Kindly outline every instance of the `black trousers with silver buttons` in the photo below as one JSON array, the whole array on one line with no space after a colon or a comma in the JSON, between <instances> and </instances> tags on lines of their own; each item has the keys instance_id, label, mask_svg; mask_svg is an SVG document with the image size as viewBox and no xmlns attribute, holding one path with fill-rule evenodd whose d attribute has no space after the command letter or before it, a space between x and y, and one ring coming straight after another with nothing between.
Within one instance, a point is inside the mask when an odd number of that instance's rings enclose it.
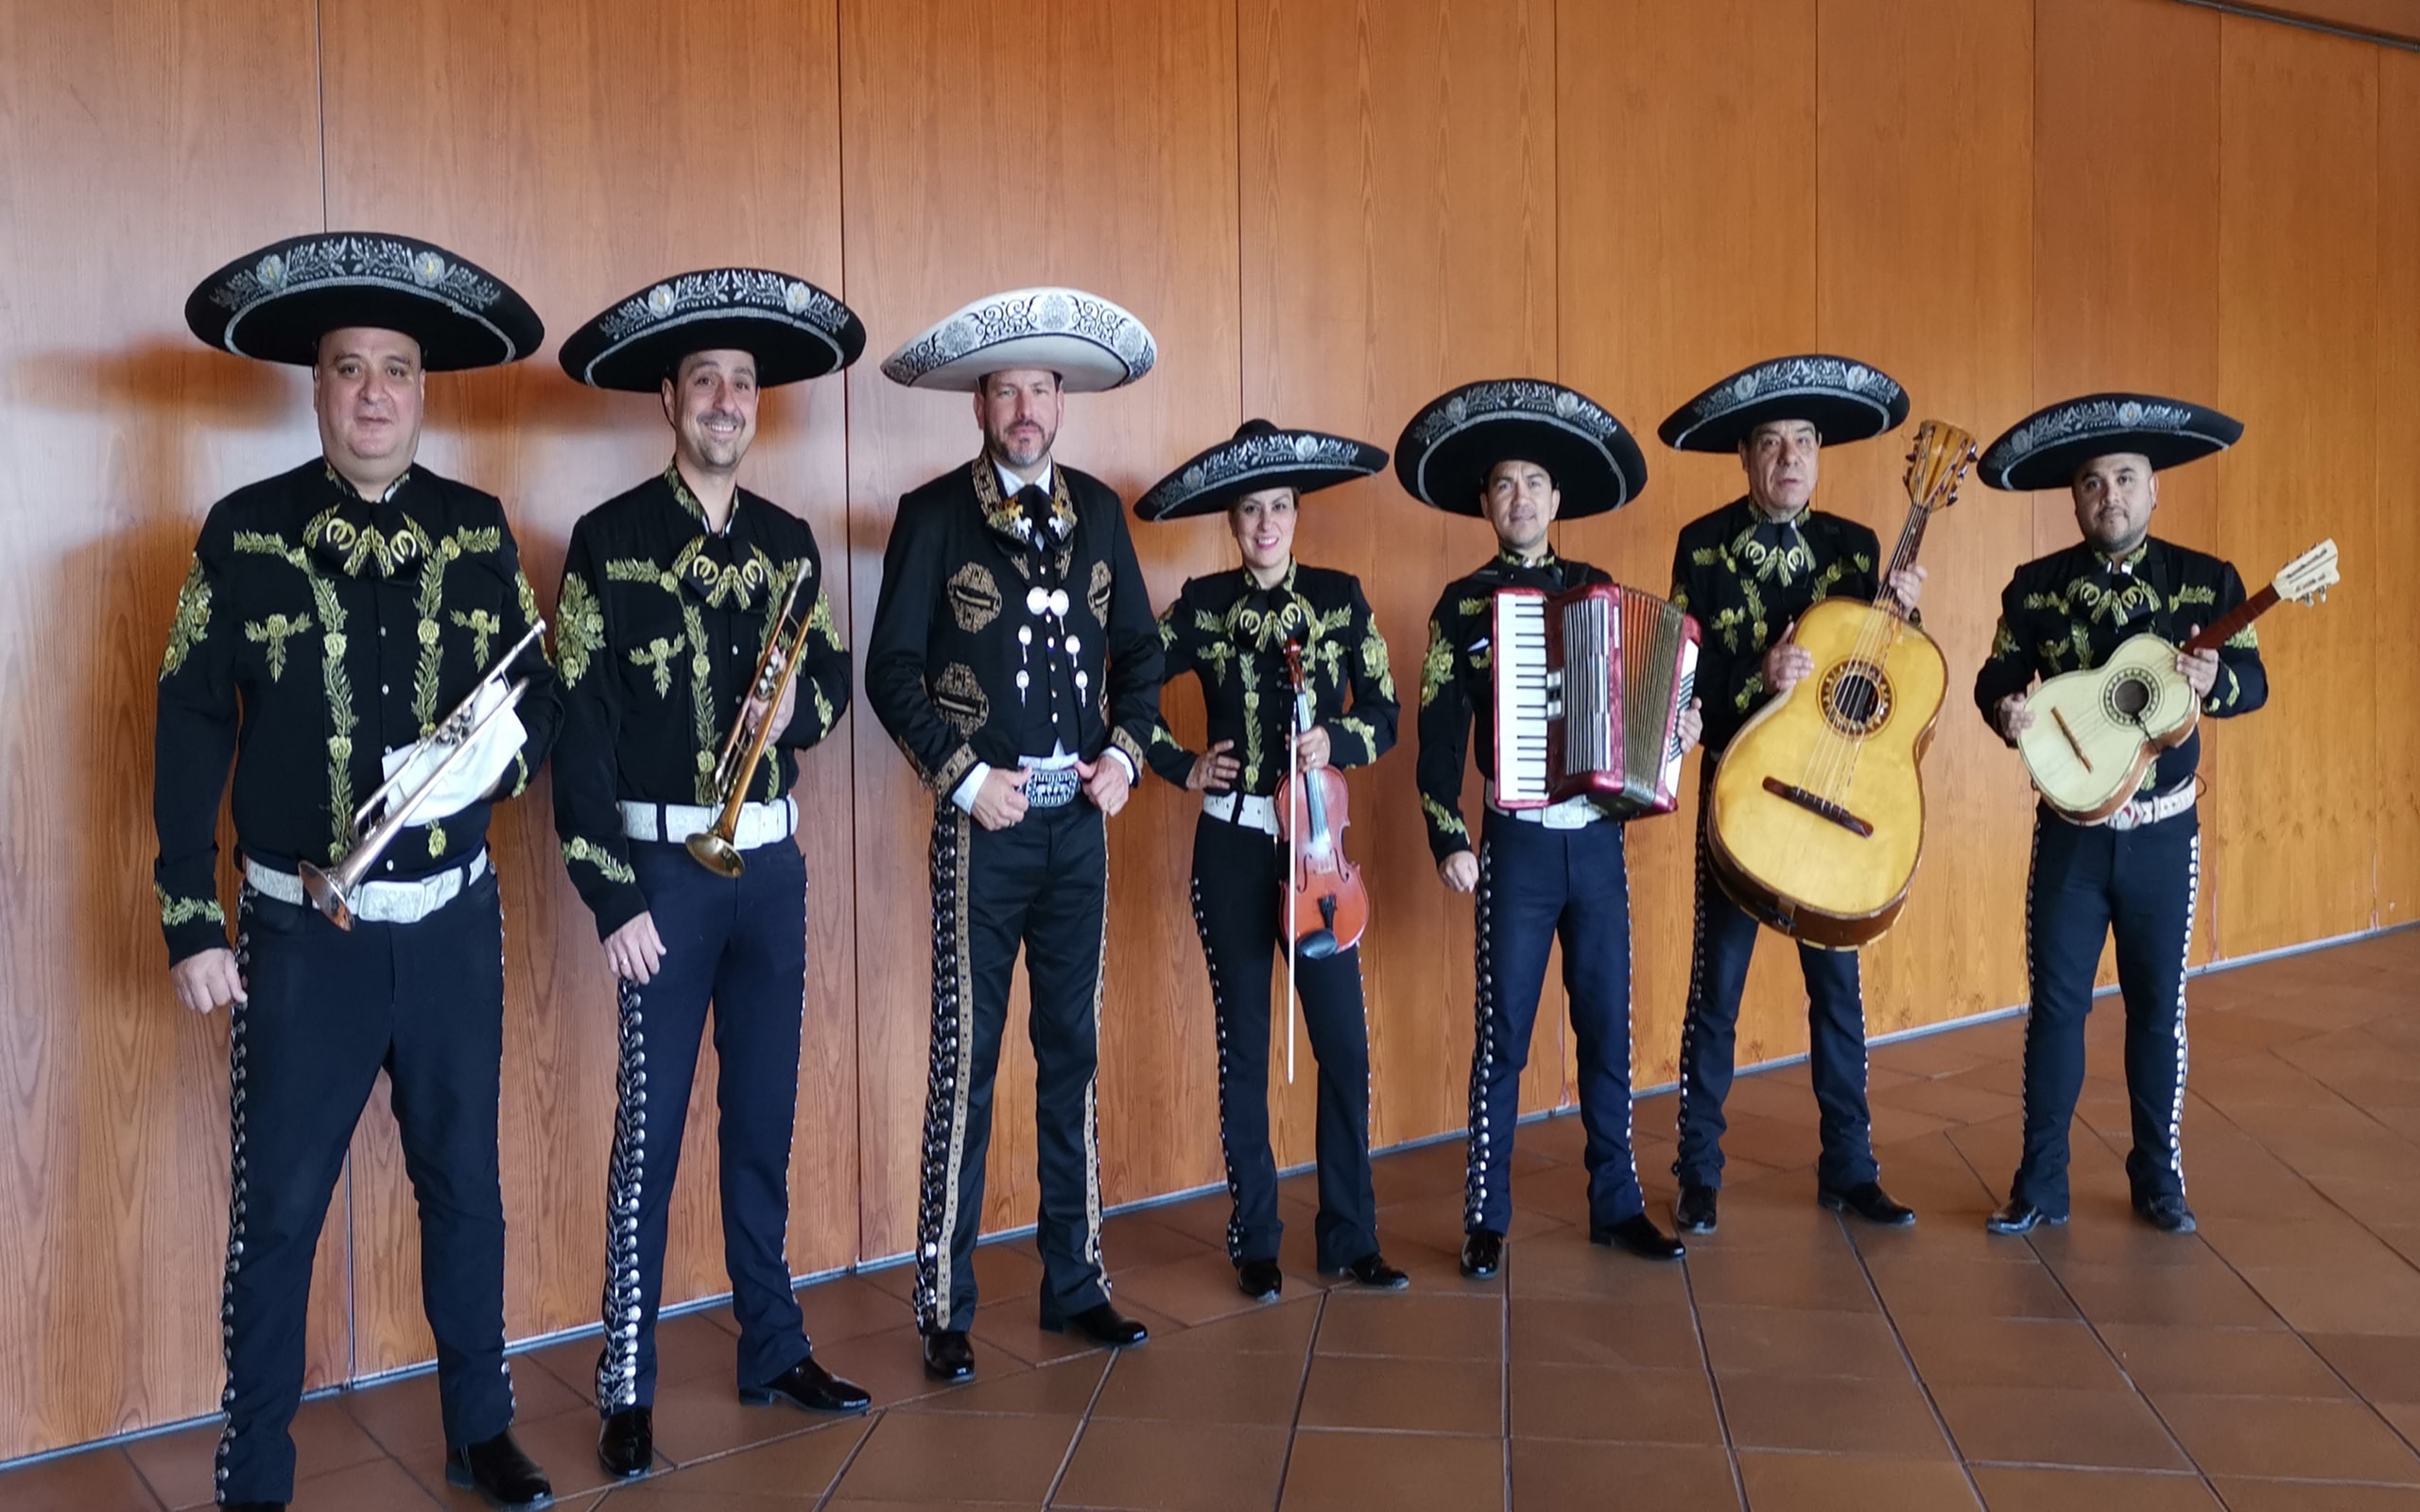
<instances>
[{"instance_id":1,"label":"black trousers with silver buttons","mask_svg":"<svg viewBox=\"0 0 2420 1512\"><path fill-rule=\"evenodd\" d=\"M289 1431L303 1383L307 1305L314 1254L355 1124L383 1070L421 1219L422 1297L435 1341L444 1438L454 1448L493 1437L511 1423L514 1403L504 1358L504 1220L496 1156L503 986L501 913L492 870L426 919L406 925L358 921L345 933L312 909L244 891L240 951L249 1001L233 1006L231 1031L232 1220L222 1316L228 1379L216 1470L219 1501L290 1501L296 1456Z\"/></svg>"},{"instance_id":2,"label":"black trousers with silver buttons","mask_svg":"<svg viewBox=\"0 0 2420 1512\"><path fill-rule=\"evenodd\" d=\"M711 1007L716 1053L718 1173L726 1265L739 1333L735 1363L735 1383L744 1389L769 1382L811 1353L786 1252L804 1005L805 866L797 845L787 838L745 850L743 875L729 879L706 870L678 843L632 842L631 862L666 950L660 971L647 985L620 984L618 1107L609 1173L607 1273L602 1303L605 1341L598 1362L596 1403L602 1415L654 1401L657 1364L655 1338L668 1217L695 1073Z\"/></svg>"},{"instance_id":3,"label":"black trousers with silver buttons","mask_svg":"<svg viewBox=\"0 0 2420 1512\"><path fill-rule=\"evenodd\" d=\"M1204 816L1197 823L1192 877L1193 912L1209 969L1218 1028L1221 1140L1233 1212L1226 1235L1231 1261L1275 1260L1281 1240L1276 1169L1270 1141L1269 1081L1273 972L1283 955L1281 888L1286 854L1268 833ZM1295 976L1317 1073L1315 1145L1320 1202L1314 1227L1317 1266L1333 1273L1378 1251L1368 1132L1369 1060L1364 1002L1357 947L1320 960L1297 958Z\"/></svg>"}]
</instances>

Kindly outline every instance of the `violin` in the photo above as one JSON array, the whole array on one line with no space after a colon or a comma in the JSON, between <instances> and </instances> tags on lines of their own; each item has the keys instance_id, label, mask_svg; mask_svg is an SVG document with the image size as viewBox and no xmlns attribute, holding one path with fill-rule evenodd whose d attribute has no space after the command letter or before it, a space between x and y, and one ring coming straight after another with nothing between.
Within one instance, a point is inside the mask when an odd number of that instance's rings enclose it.
<instances>
[{"instance_id":1,"label":"violin","mask_svg":"<svg viewBox=\"0 0 2420 1512\"><path fill-rule=\"evenodd\" d=\"M1288 850L1288 869L1282 885L1290 971L1292 957L1322 960L1357 944L1368 923L1369 901L1358 868L1345 857L1341 835L1349 821L1347 787L1343 777L1331 765L1305 773L1300 769L1296 744L1288 741L1288 773L1277 791L1275 803L1281 836ZM1316 708L1306 686L1299 644L1288 642L1285 652L1295 700L1294 729L1298 735L1312 729Z\"/></svg>"}]
</instances>

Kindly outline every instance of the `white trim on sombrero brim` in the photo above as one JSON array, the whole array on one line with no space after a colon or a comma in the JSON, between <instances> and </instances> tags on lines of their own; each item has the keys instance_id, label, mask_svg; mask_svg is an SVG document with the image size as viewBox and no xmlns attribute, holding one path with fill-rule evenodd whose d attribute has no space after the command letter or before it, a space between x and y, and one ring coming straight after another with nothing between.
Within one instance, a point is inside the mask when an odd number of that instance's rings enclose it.
<instances>
[{"instance_id":1,"label":"white trim on sombrero brim","mask_svg":"<svg viewBox=\"0 0 2420 1512\"><path fill-rule=\"evenodd\" d=\"M1806 398L1870 409L1877 419L1875 435L1890 430L1894 421L1893 411L1905 403L1905 389L1886 373L1866 364L1825 354L1800 354L1760 362L1718 384L1683 406L1686 423L1661 436L1666 445L1685 450L1695 436L1747 410L1765 408L1783 399Z\"/></svg>"},{"instance_id":2,"label":"white trim on sombrero brim","mask_svg":"<svg viewBox=\"0 0 2420 1512\"><path fill-rule=\"evenodd\" d=\"M1409 492L1432 507L1456 508L1440 501L1428 481L1428 465L1450 442L1471 431L1496 425L1542 426L1565 435L1596 452L1616 496L1603 509L1616 508L1635 497L1643 484L1643 456L1635 477L1614 443L1628 435L1618 419L1588 397L1565 386L1540 378L1486 380L1462 387L1430 403L1409 425L1399 445L1398 471L1409 464Z\"/></svg>"},{"instance_id":3,"label":"white trim on sombrero brim","mask_svg":"<svg viewBox=\"0 0 2420 1512\"><path fill-rule=\"evenodd\" d=\"M1019 368L1046 369L1058 373L1066 391L1098 391L1130 384L1150 373L1157 359L1156 345L1143 322L1113 301L1072 288L1043 286L995 294L968 303L897 350L881 366L886 377L909 387L971 391L986 373Z\"/></svg>"},{"instance_id":4,"label":"white trim on sombrero brim","mask_svg":"<svg viewBox=\"0 0 2420 1512\"><path fill-rule=\"evenodd\" d=\"M348 232L309 239L283 250L265 251L250 268L237 268L209 291L210 304L227 312L220 344L233 354L259 358L241 345L238 333L246 319L285 301L348 287L376 288L423 299L482 329L497 342L506 363L526 355L509 334L483 313L509 295L502 284L434 247L388 236Z\"/></svg>"},{"instance_id":5,"label":"white trim on sombrero brim","mask_svg":"<svg viewBox=\"0 0 2420 1512\"><path fill-rule=\"evenodd\" d=\"M1154 485L1135 505L1136 514L1150 521L1175 517L1199 498L1259 479L1294 479L1297 491L1310 491L1375 474L1387 465L1384 450L1351 438L1308 431L1280 429L1236 438L1213 448ZM1299 482L1305 473L1322 476L1319 483Z\"/></svg>"},{"instance_id":6,"label":"white trim on sombrero brim","mask_svg":"<svg viewBox=\"0 0 2420 1512\"><path fill-rule=\"evenodd\" d=\"M579 379L593 386L596 369L631 347L671 330L708 319L760 319L820 340L831 351L833 369L847 366L851 356L840 338L856 318L844 302L809 282L768 269L731 267L696 270L659 282L589 322L606 344L582 365Z\"/></svg>"},{"instance_id":7,"label":"white trim on sombrero brim","mask_svg":"<svg viewBox=\"0 0 2420 1512\"><path fill-rule=\"evenodd\" d=\"M2207 447L2188 461L2231 446L2240 436L2241 426L2221 414L2189 403L2147 396L2095 395L2050 405L2025 420L1993 444L1979 465L1978 473L1988 486L2009 491L2029 491L2031 488L2065 486L2066 478L2052 483L2011 484L2014 474L2049 456L2110 441L2173 438ZM2104 445L2090 455L2106 455L2110 449Z\"/></svg>"}]
</instances>

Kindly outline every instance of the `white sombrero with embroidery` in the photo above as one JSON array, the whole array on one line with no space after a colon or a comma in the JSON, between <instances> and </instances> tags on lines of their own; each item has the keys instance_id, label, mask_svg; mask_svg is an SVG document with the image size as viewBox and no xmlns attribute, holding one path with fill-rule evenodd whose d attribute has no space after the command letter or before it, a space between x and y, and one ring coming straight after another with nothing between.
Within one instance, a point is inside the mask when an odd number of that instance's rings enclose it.
<instances>
[{"instance_id":1,"label":"white sombrero with embroidery","mask_svg":"<svg viewBox=\"0 0 2420 1512\"><path fill-rule=\"evenodd\" d=\"M917 388L974 391L988 373L1036 368L1056 372L1068 392L1100 391L1129 385L1149 373L1156 362L1156 347L1150 333L1136 317L1109 300L1069 287L1032 287L989 296L964 306L894 352L882 365L884 374L899 384Z\"/></svg>"}]
</instances>

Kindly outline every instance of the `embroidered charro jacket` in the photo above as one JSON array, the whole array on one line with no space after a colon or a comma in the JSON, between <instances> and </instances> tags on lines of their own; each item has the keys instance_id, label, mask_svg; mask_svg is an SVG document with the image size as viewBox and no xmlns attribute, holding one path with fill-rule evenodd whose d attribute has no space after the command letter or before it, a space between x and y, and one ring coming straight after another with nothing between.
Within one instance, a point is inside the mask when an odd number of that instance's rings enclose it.
<instances>
[{"instance_id":1,"label":"embroidered charro jacket","mask_svg":"<svg viewBox=\"0 0 2420 1512\"><path fill-rule=\"evenodd\" d=\"M1046 756L1060 746L1089 762L1115 745L1141 774L1156 723L1163 656L1159 635L1119 500L1106 484L1064 465L1055 465L1042 524L1000 490L997 469L985 455L902 497L885 557L884 584L866 654L866 695L871 707L925 783L945 800L977 763L1013 766L1019 756Z\"/></svg>"},{"instance_id":2,"label":"embroidered charro jacket","mask_svg":"<svg viewBox=\"0 0 2420 1512\"><path fill-rule=\"evenodd\" d=\"M1188 581L1159 620L1167 679L1192 672L1202 686L1209 744L1228 741L1240 766L1235 790L1266 797L1286 776L1296 709L1284 648L1298 644L1316 721L1329 731L1331 765L1346 768L1373 763L1395 742L1399 713L1386 645L1356 576L1290 563L1285 577L1270 590L1259 589L1241 567ZM1153 768L1173 784L1184 786L1198 758L1159 724L1148 752Z\"/></svg>"},{"instance_id":3,"label":"embroidered charro jacket","mask_svg":"<svg viewBox=\"0 0 2420 1512\"><path fill-rule=\"evenodd\" d=\"M1704 718L1705 772L1767 697L1761 668L1766 652L1813 603L1835 596L1872 600L1877 591L1878 542L1874 530L1810 507L1787 523L1767 522L1745 496L1684 526L1676 545L1671 599L1701 623L1702 642L1696 682Z\"/></svg>"},{"instance_id":4,"label":"embroidered charro jacket","mask_svg":"<svg viewBox=\"0 0 2420 1512\"><path fill-rule=\"evenodd\" d=\"M817 542L804 521L744 489L737 490L726 529L717 534L674 466L588 513L573 527L554 627L565 709L563 739L555 754L554 799L558 833L570 874L606 936L648 906L630 865L618 802L715 805L714 770L788 589L800 583L794 612L807 621L804 659L794 679L795 711L752 778L749 800L774 801L797 782L795 752L814 747L837 727L850 699L851 663L831 607Z\"/></svg>"},{"instance_id":5,"label":"embroidered charro jacket","mask_svg":"<svg viewBox=\"0 0 2420 1512\"><path fill-rule=\"evenodd\" d=\"M2126 639L2148 631L2178 645L2240 605L2247 595L2239 575L2230 562L2149 537L2125 557L2113 563L2084 541L2020 566L2001 595L2001 613L1991 652L1976 678L1975 699L1987 724L1997 733L1996 706L2002 698L2026 692L2034 679L2100 665ZM2203 713L2221 718L2252 712L2265 703L2268 689L2255 627L2248 626L2220 647L2220 668ZM2145 775L2142 792L2164 793L2191 778L2199 765L2199 730L2185 741L2161 754Z\"/></svg>"},{"instance_id":6,"label":"embroidered charro jacket","mask_svg":"<svg viewBox=\"0 0 2420 1512\"><path fill-rule=\"evenodd\" d=\"M384 782L383 754L430 733L534 621L537 610L501 507L495 497L414 467L374 502L364 499L320 458L225 497L207 515L175 613L159 676L154 811L160 847L154 879L172 962L229 942L215 883L218 804L233 763L233 811L239 846L249 857L276 869L335 865L351 850L354 810ZM402 833L378 867L378 880L407 880L468 861L484 844L490 805L484 801ZM554 673L534 645L511 669L532 682L518 710L527 738L497 796L519 794L552 745L561 718Z\"/></svg>"},{"instance_id":7,"label":"embroidered charro jacket","mask_svg":"<svg viewBox=\"0 0 2420 1512\"><path fill-rule=\"evenodd\" d=\"M1497 588L1529 587L1554 594L1589 584L1611 583L1610 576L1595 566L1549 554L1527 566L1501 550L1495 559L1474 573L1448 585L1432 613L1422 672L1416 782L1432 853L1440 861L1473 845L1460 804L1466 760L1476 731L1478 766L1483 777L1494 780L1495 738L1493 691L1492 601Z\"/></svg>"}]
</instances>

